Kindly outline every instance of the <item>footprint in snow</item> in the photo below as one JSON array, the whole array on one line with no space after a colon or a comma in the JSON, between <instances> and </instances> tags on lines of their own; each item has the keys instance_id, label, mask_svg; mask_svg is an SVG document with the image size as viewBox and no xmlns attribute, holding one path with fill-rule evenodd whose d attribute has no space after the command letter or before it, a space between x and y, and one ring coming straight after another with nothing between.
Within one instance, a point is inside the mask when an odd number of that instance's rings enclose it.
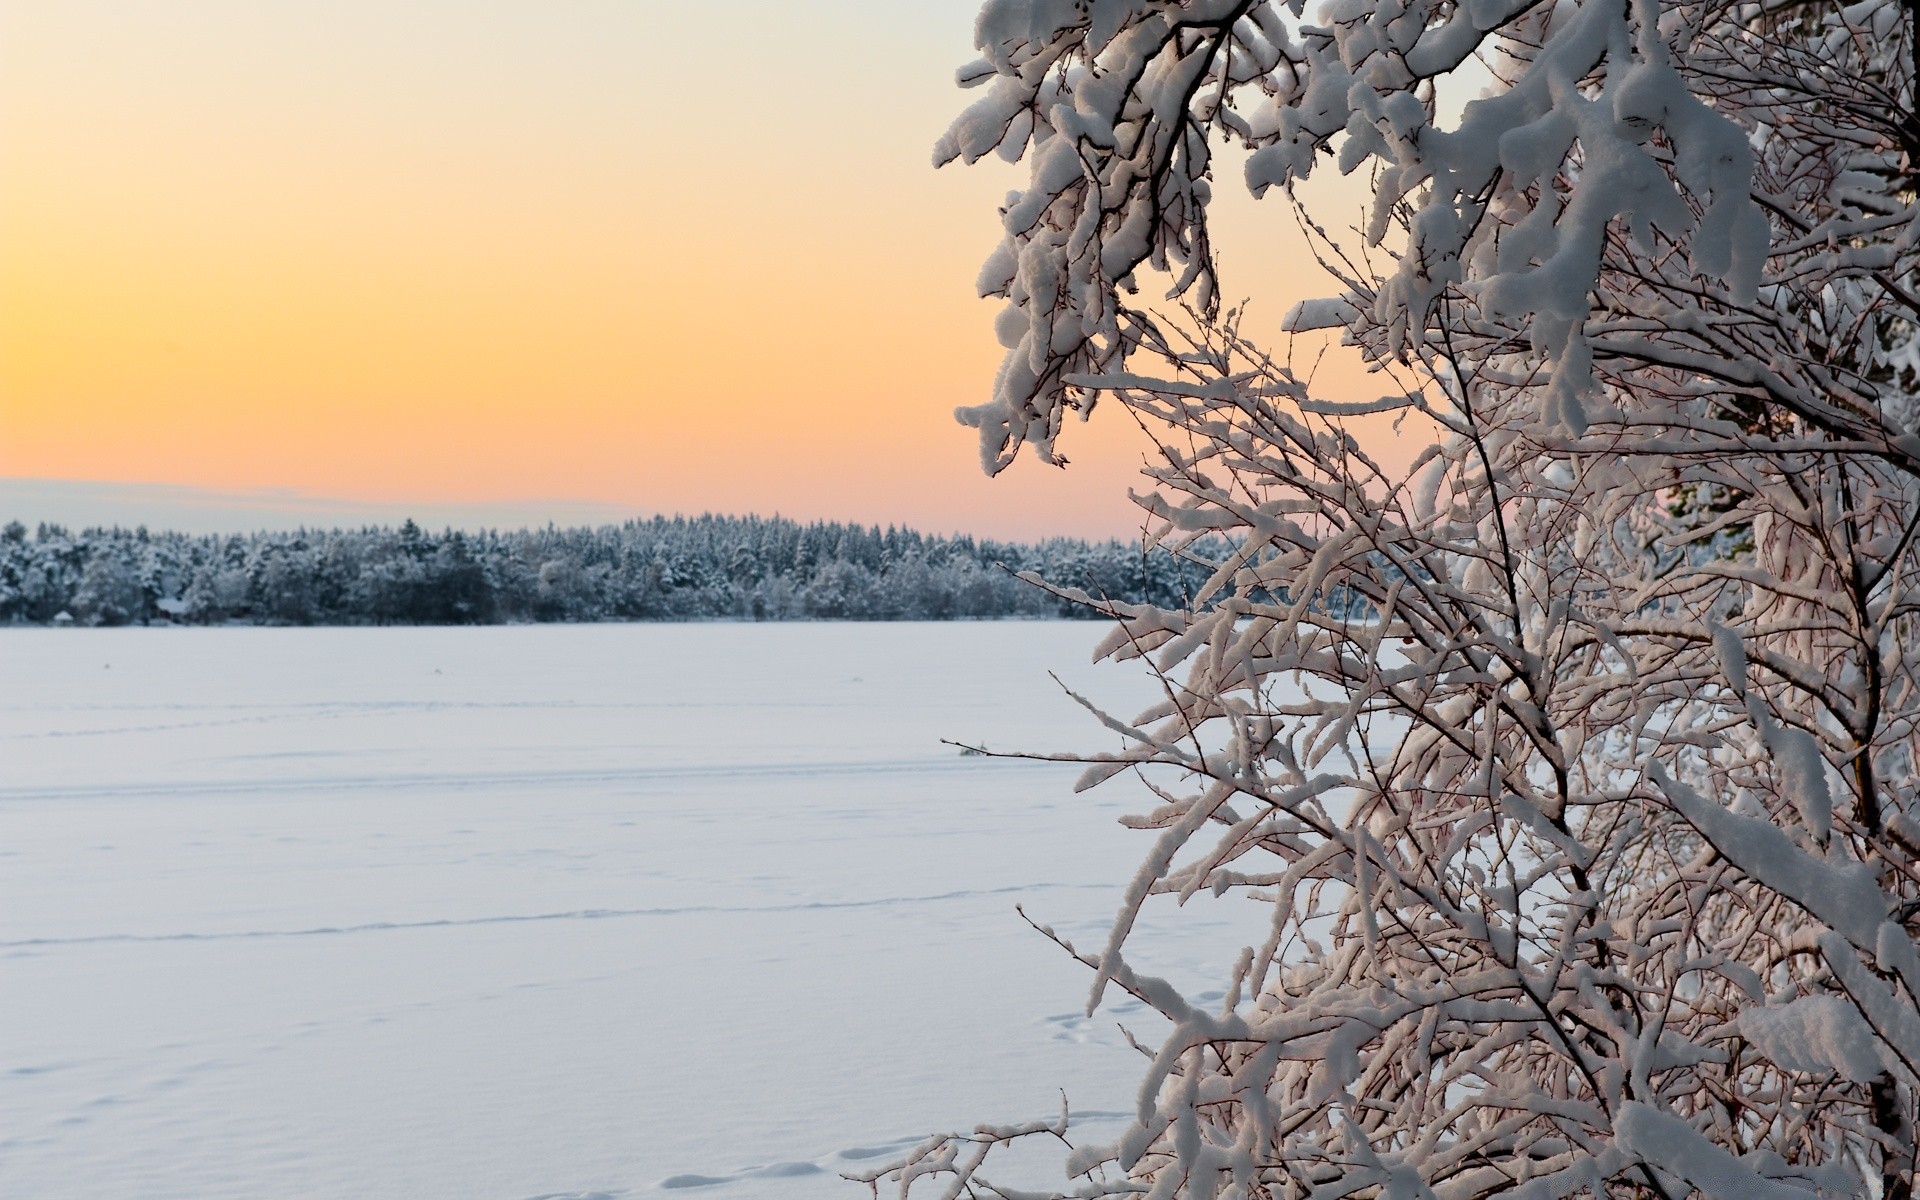
<instances>
[{"instance_id":1,"label":"footprint in snow","mask_svg":"<svg viewBox=\"0 0 1920 1200\"><path fill-rule=\"evenodd\" d=\"M794 1161L753 1168L731 1176L720 1177L695 1174L675 1175L661 1181L658 1186L663 1189L691 1189L717 1186L747 1179L792 1178L823 1173L823 1168L811 1162Z\"/></svg>"},{"instance_id":2,"label":"footprint in snow","mask_svg":"<svg viewBox=\"0 0 1920 1200\"><path fill-rule=\"evenodd\" d=\"M913 1146L925 1140L924 1136L907 1136L874 1146L858 1147L843 1150L838 1153L837 1158L844 1160L861 1160L899 1152L905 1148Z\"/></svg>"}]
</instances>

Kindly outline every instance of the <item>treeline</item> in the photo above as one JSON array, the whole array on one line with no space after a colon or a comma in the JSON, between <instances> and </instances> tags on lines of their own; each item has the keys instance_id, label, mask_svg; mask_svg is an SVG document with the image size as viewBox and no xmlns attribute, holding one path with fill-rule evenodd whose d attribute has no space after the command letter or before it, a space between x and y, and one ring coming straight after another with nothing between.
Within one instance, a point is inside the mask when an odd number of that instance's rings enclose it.
<instances>
[{"instance_id":1,"label":"treeline","mask_svg":"<svg viewBox=\"0 0 1920 1200\"><path fill-rule=\"evenodd\" d=\"M250 623L321 625L736 619L945 619L1090 615L1010 573L1033 570L1052 582L1118 598L1175 605L1205 578L1204 568L1122 543L1057 539L1027 544L922 535L912 530L746 517L661 518L593 528L431 533L414 525L215 537L97 527L76 533L47 523L31 533L17 521L0 529L0 624Z\"/></svg>"}]
</instances>

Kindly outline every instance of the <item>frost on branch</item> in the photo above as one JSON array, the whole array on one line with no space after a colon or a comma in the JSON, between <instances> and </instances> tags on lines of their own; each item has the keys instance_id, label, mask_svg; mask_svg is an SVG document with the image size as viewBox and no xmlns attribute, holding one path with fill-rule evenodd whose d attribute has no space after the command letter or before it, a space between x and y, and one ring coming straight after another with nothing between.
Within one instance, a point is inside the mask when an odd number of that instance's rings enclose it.
<instances>
[{"instance_id":1,"label":"frost on branch","mask_svg":"<svg viewBox=\"0 0 1920 1200\"><path fill-rule=\"evenodd\" d=\"M1166 435L1141 502L1157 543L1206 562L1210 580L1179 610L1081 596L1117 621L1101 652L1163 678L1164 701L1135 716L1103 715L1128 748L1090 759L1083 786L1146 786L1153 841L1104 948L1078 951L1101 992L1119 987L1163 1013L1174 1031L1150 1058L1133 1123L1112 1145L1075 1145L1065 1195L1257 1200L1317 1197L1912 1197L1920 1062L1920 669L1920 493L1917 172L1913 9L1887 0L1853 4L1333 0L1309 19L1283 5L1001 1L979 23L987 96L942 143L946 158L1027 143L1035 185L1008 208L1008 240L986 282L1010 301L1009 358L992 402L970 413L996 466L1027 440L1049 454L1063 407L1104 392ZM1346 294L1295 310L1294 329L1340 327L1394 383L1381 391L1440 432L1409 472L1388 472L1342 429L1342 415L1208 306L1204 143L1213 134L1249 143L1253 185L1287 187L1319 164L1374 172L1372 236L1392 253L1378 272L1341 257ZM1138 913L1204 892L1242 894L1261 919L1217 1009L1201 1009L1128 959ZM986 1143L939 1137L872 1181L993 1196ZM1134 268L1163 259L1201 291L1184 324L1127 312L1116 300ZM1434 126L1434 84L1478 54L1500 82L1449 130Z\"/></svg>"},{"instance_id":2,"label":"frost on branch","mask_svg":"<svg viewBox=\"0 0 1920 1200\"><path fill-rule=\"evenodd\" d=\"M1098 394L1072 378L1120 369L1131 350L1165 348L1158 325L1128 303L1141 267L1170 274L1173 294L1211 316L1216 301L1207 223L1214 142L1249 149L1246 184L1256 192L1290 187L1316 169L1370 170L1375 190L1366 236L1395 250L1385 276L1347 298L1367 307L1348 327L1382 361L1418 357L1433 339L1467 333L1520 346L1549 382L1543 418L1579 434L1619 365L1702 372L1767 398L1833 434L1877 440L1919 465L1920 447L1865 399L1856 377L1869 363L1824 361L1836 333L1884 367L1916 370L1910 324L1847 328L1881 292L1912 306L1909 164L1916 146L1909 63L1898 61L1913 18L1892 0L1834 10L1814 4L1661 4L1653 0L1330 1L1305 20L1298 5L1219 0L991 0L975 27L980 57L960 78L984 92L937 143L935 161L1026 156L1030 181L1003 208L1004 240L980 273L980 294L1006 299L997 328L1007 352L989 400L958 415L978 430L988 470L1003 468L1026 442L1051 462L1067 410L1085 408ZM1476 57L1500 80L1493 94L1469 104L1451 129L1435 123L1436 85ZM1760 288L1772 213L1776 247L1808 264Z\"/></svg>"}]
</instances>

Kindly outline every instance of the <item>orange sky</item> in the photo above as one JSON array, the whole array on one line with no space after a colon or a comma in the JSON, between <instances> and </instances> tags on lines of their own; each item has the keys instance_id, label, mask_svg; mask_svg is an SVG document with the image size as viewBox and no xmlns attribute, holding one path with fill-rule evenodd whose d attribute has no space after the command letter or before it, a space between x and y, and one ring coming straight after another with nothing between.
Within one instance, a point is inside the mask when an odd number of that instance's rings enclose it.
<instances>
[{"instance_id":1,"label":"orange sky","mask_svg":"<svg viewBox=\"0 0 1920 1200\"><path fill-rule=\"evenodd\" d=\"M262 488L401 503L512 501L586 500L651 511L756 511L1011 535L1124 532L1136 524L1124 496L1140 451L1120 413L1107 411L1069 445L1066 473L1024 462L994 482L980 477L973 438L949 413L984 396L999 354L971 280L994 239L994 203L1019 180L1017 167L930 170L929 145L966 96L950 86L952 66L969 57L972 0L732 4L721 24L712 6L625 0L346 0L0 3L0 476ZM1255 205L1224 181L1228 292L1254 295L1271 320L1316 283L1280 204ZM1377 391L1336 373L1331 390Z\"/></svg>"}]
</instances>

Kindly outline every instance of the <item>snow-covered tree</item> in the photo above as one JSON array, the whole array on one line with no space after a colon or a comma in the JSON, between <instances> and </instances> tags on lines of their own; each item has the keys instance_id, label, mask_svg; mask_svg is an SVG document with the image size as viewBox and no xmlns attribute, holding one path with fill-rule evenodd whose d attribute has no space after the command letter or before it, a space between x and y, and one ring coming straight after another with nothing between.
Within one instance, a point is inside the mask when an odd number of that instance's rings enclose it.
<instances>
[{"instance_id":1,"label":"snow-covered tree","mask_svg":"<svg viewBox=\"0 0 1920 1200\"><path fill-rule=\"evenodd\" d=\"M1064 538L1023 545L924 535L911 530L710 516L650 519L594 528L432 533L416 526L204 537L143 530L88 529L75 536L49 525L32 538L18 522L0 528L0 624L50 622L63 611L87 621L169 620L328 624L736 618L783 619L858 617L877 620L1089 615L1070 602L1020 583L1008 570L1028 570L1124 599L1172 602L1205 578L1204 569L1116 541L1095 544ZM129 571L138 592L109 605L106 583ZM824 558L810 547L839 546Z\"/></svg>"},{"instance_id":2,"label":"snow-covered tree","mask_svg":"<svg viewBox=\"0 0 1920 1200\"><path fill-rule=\"evenodd\" d=\"M1005 241L981 272L1008 354L988 403L963 411L994 471L1025 447L1052 460L1068 413L1106 395L1165 433L1143 504L1158 543L1210 558L1213 576L1187 607L1100 603L1118 622L1102 653L1145 662L1166 681L1165 700L1131 720L1107 716L1128 749L1092 758L1083 788L1124 774L1145 782L1156 805L1133 823L1156 834L1106 945L1073 950L1094 973L1093 999L1123 988L1174 1023L1148 1067L1133 1124L1116 1143L1071 1152L1069 1195L1175 1197L1912 1196L1920 1057L1920 801L1916 762L1920 496L1920 234L1914 4L1780 0L1330 0L1318 10L1253 0L988 0L961 83L987 89L938 144L937 159L1026 156L1031 182L1004 207ZM1390 383L1379 402L1328 402L1218 309L1206 217L1215 153L1241 147L1248 185L1288 198L1312 170L1369 171L1375 198L1365 214L1303 213L1344 292L1294 309L1292 330L1338 329ZM1243 891L1271 918L1210 1009L1129 965L1129 932L1144 905ZM992 1196L982 1163L1002 1141L1071 1130L1047 1122L937 1137L872 1180ZM1341 425L1349 414L1398 409L1436 438L1407 474L1384 470ZM1150 315L1131 298L1151 274L1171 277L1172 316Z\"/></svg>"}]
</instances>

